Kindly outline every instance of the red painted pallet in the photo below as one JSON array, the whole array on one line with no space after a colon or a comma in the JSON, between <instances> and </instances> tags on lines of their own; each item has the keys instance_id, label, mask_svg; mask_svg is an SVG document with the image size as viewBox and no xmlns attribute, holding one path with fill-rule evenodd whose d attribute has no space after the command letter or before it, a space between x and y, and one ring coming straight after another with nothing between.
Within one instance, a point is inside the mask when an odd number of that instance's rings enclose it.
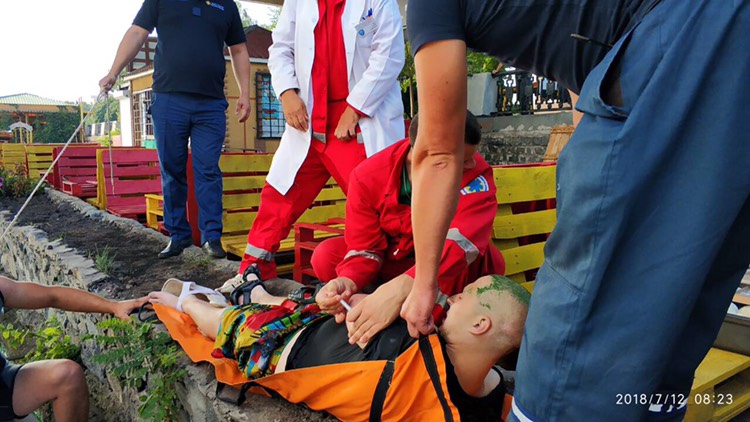
<instances>
[{"instance_id":1,"label":"red painted pallet","mask_svg":"<svg viewBox=\"0 0 750 422\"><path fill-rule=\"evenodd\" d=\"M156 150L144 149L128 149L97 150L97 188L100 207L115 215L136 219L146 215L146 194L161 194L162 190L159 161Z\"/></svg>"},{"instance_id":2,"label":"red painted pallet","mask_svg":"<svg viewBox=\"0 0 750 422\"><path fill-rule=\"evenodd\" d=\"M70 195L82 198L88 198L97 196L96 175L96 151L102 147L90 146L79 146L71 145L65 150L64 154L55 165L52 182L54 187ZM53 160L59 156L63 147L57 147L53 149Z\"/></svg>"}]
</instances>

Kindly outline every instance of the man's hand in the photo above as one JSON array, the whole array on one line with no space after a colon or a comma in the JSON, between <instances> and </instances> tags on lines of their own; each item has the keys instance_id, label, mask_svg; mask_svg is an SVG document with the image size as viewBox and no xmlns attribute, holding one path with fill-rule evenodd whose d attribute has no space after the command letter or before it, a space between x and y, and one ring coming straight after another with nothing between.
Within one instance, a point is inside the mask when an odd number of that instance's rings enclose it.
<instances>
[{"instance_id":1,"label":"man's hand","mask_svg":"<svg viewBox=\"0 0 750 422\"><path fill-rule=\"evenodd\" d=\"M114 302L112 312L116 317L122 320L126 321L130 320L130 314L134 311L139 309L142 305L148 301L148 297L140 297L142 298Z\"/></svg>"},{"instance_id":2,"label":"man's hand","mask_svg":"<svg viewBox=\"0 0 750 422\"><path fill-rule=\"evenodd\" d=\"M249 94L244 94L239 97L236 107L235 114L236 116L237 114L239 123L244 123L248 118L250 114L251 109L251 105L250 101Z\"/></svg>"},{"instance_id":3,"label":"man's hand","mask_svg":"<svg viewBox=\"0 0 750 422\"><path fill-rule=\"evenodd\" d=\"M116 81L116 76L114 76L110 74L108 74L98 82L101 90L105 92L109 92L110 90L114 85Z\"/></svg>"},{"instance_id":4,"label":"man's hand","mask_svg":"<svg viewBox=\"0 0 750 422\"><path fill-rule=\"evenodd\" d=\"M408 275L402 275L379 287L375 292L365 298L350 311L346 318L349 331L349 340L350 344L369 342L375 335L394 322L398 318L401 307L411 288L413 280Z\"/></svg>"},{"instance_id":5,"label":"man's hand","mask_svg":"<svg viewBox=\"0 0 750 422\"><path fill-rule=\"evenodd\" d=\"M321 310L327 313L335 316L336 322L340 323L345 319L346 311L340 302L341 300L348 301L357 291L357 287L353 280L343 277L339 277L326 283L322 289L318 293L316 297L316 301Z\"/></svg>"},{"instance_id":6,"label":"man's hand","mask_svg":"<svg viewBox=\"0 0 750 422\"><path fill-rule=\"evenodd\" d=\"M346 141L356 138L356 128L360 118L359 114L350 106L344 110L335 131L335 135L339 140Z\"/></svg>"},{"instance_id":7,"label":"man's hand","mask_svg":"<svg viewBox=\"0 0 750 422\"><path fill-rule=\"evenodd\" d=\"M426 335L431 333L436 329L432 313L437 296L437 288L421 288L419 283L415 282L411 291L402 306L400 316L407 321L409 334L414 338L418 338L420 333Z\"/></svg>"},{"instance_id":8,"label":"man's hand","mask_svg":"<svg viewBox=\"0 0 750 422\"><path fill-rule=\"evenodd\" d=\"M297 93L295 89L290 89L281 94L280 98L282 105L285 118L287 123L294 128L304 132L308 130L308 125L309 117L304 103Z\"/></svg>"}]
</instances>

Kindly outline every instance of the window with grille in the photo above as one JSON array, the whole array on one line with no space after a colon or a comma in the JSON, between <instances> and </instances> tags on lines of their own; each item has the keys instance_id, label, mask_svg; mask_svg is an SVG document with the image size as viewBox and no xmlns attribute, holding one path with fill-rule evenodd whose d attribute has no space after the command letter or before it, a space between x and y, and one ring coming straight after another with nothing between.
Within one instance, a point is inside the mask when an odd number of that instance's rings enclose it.
<instances>
[{"instance_id":1,"label":"window with grille","mask_svg":"<svg viewBox=\"0 0 750 422\"><path fill-rule=\"evenodd\" d=\"M269 139L280 138L285 128L285 120L282 107L271 85L271 75L268 73L256 73L256 102L257 124L257 139Z\"/></svg>"},{"instance_id":2,"label":"window with grille","mask_svg":"<svg viewBox=\"0 0 750 422\"><path fill-rule=\"evenodd\" d=\"M144 140L154 139L153 126L151 116L148 112L152 99L152 90L148 90L133 94L133 99L132 104L133 108L132 112L133 130L133 146L142 146Z\"/></svg>"}]
</instances>

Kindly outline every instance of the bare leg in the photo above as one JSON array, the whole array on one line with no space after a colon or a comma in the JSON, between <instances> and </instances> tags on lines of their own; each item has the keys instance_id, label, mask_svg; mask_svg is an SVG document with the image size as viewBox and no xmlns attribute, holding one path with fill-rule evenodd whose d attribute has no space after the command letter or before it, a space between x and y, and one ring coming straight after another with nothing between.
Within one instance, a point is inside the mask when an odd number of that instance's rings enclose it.
<instances>
[{"instance_id":1,"label":"bare leg","mask_svg":"<svg viewBox=\"0 0 750 422\"><path fill-rule=\"evenodd\" d=\"M24 365L18 372L15 383L12 400L15 413L19 415L23 415L31 413L47 402L52 401L54 420L61 422L75 422L88 420L89 401L89 394L82 368L75 362L68 360L44 360Z\"/></svg>"},{"instance_id":2,"label":"bare leg","mask_svg":"<svg viewBox=\"0 0 750 422\"><path fill-rule=\"evenodd\" d=\"M182 308L186 314L190 316L196 324L199 330L207 337L215 339L221 322L222 316L226 308L218 308L211 305L210 304L191 295L184 298L182 302ZM252 303L275 305L281 305L287 298L270 295L261 285L252 290L251 295L251 299ZM178 297L172 294L161 291L149 293L149 300L155 303L159 303L169 307L176 308Z\"/></svg>"},{"instance_id":3,"label":"bare leg","mask_svg":"<svg viewBox=\"0 0 750 422\"><path fill-rule=\"evenodd\" d=\"M284 297L274 296L267 292L263 286L259 285L251 291L251 301L252 303L272 305L280 305L287 299Z\"/></svg>"}]
</instances>

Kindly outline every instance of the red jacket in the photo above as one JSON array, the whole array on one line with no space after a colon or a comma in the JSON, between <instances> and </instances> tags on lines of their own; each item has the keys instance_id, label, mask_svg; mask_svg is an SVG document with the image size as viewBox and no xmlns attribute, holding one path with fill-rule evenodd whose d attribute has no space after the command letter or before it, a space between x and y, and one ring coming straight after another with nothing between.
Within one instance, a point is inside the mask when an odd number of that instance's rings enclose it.
<instances>
[{"instance_id":1,"label":"red jacket","mask_svg":"<svg viewBox=\"0 0 750 422\"><path fill-rule=\"evenodd\" d=\"M338 276L352 279L360 289L372 283L377 277L384 259L400 260L414 257L414 248L410 205L398 204L403 164L410 149L409 140L405 139L378 153L362 163L352 172L346 204L346 220L345 237L348 253L336 269ZM456 213L452 221L441 259L438 281L440 291L448 296L459 293L466 283L465 276L468 267L478 259L491 256L496 261L494 268L500 272L504 266L500 255L490 240L497 208L496 191L491 167L478 153L474 156L476 163L475 168L464 171L461 184L462 188ZM414 278L415 271L413 267L405 273Z\"/></svg>"}]
</instances>

